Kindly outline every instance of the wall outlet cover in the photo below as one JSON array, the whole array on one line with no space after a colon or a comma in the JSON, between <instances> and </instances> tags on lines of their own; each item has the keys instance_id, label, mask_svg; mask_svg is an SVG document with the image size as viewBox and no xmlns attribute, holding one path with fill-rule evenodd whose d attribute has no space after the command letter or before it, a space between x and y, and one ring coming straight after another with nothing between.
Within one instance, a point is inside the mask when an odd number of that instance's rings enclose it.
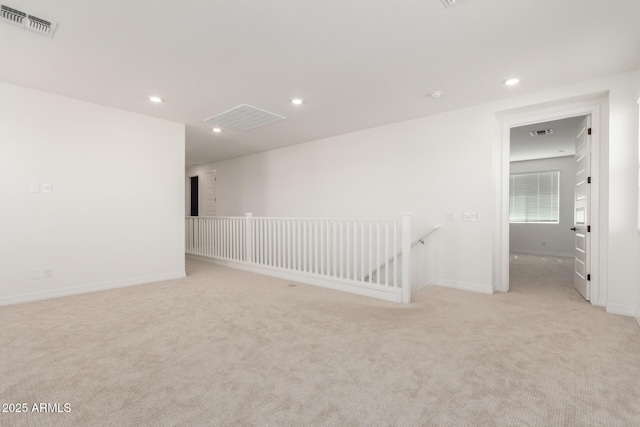
<instances>
[{"instance_id":1,"label":"wall outlet cover","mask_svg":"<svg viewBox=\"0 0 640 427\"><path fill-rule=\"evenodd\" d=\"M48 194L52 193L52 184L42 184L42 192L46 194Z\"/></svg>"}]
</instances>

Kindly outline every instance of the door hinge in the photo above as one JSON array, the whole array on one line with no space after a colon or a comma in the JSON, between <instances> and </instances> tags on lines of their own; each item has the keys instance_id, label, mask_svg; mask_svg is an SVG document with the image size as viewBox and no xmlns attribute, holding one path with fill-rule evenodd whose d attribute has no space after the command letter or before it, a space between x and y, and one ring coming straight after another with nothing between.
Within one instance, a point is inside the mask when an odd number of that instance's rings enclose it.
<instances>
[{"instance_id":1,"label":"door hinge","mask_svg":"<svg viewBox=\"0 0 640 427\"><path fill-rule=\"evenodd\" d=\"M589 224L587 227L587 232L591 232L591 227Z\"/></svg>"},{"instance_id":2,"label":"door hinge","mask_svg":"<svg viewBox=\"0 0 640 427\"><path fill-rule=\"evenodd\" d=\"M588 135L591 135L592 133L592 129L590 128L588 128Z\"/></svg>"},{"instance_id":3,"label":"door hinge","mask_svg":"<svg viewBox=\"0 0 640 427\"><path fill-rule=\"evenodd\" d=\"M590 184L591 184L591 177L588 177L587 179L587 183Z\"/></svg>"},{"instance_id":4,"label":"door hinge","mask_svg":"<svg viewBox=\"0 0 640 427\"><path fill-rule=\"evenodd\" d=\"M591 275L589 274L587 274L587 281L591 281Z\"/></svg>"}]
</instances>

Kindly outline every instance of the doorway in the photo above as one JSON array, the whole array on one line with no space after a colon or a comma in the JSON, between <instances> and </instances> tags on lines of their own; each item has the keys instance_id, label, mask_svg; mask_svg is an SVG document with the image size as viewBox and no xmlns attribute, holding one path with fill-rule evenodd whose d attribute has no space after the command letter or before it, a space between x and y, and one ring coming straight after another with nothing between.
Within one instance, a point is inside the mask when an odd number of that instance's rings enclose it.
<instances>
[{"instance_id":1,"label":"doorway","mask_svg":"<svg viewBox=\"0 0 640 427\"><path fill-rule=\"evenodd\" d=\"M590 290L587 284L590 254L588 245L589 235L586 230L589 195L587 180L590 161L587 130L590 116L576 116L510 128L509 219L510 291L516 289L521 292L543 292L547 295L579 294L586 300L590 300Z\"/></svg>"},{"instance_id":2,"label":"doorway","mask_svg":"<svg viewBox=\"0 0 640 427\"><path fill-rule=\"evenodd\" d=\"M193 176L195 177L190 177L190 216L198 216L199 210L199 180L198 176Z\"/></svg>"},{"instance_id":3,"label":"doorway","mask_svg":"<svg viewBox=\"0 0 640 427\"><path fill-rule=\"evenodd\" d=\"M607 283L604 276L600 277L600 271L606 271L606 248L600 248L600 241L606 242L606 227L600 227L600 186L606 188L608 175L600 173L601 149L605 156L607 151L600 146L601 140L606 148L608 123L607 114L601 115L600 111L608 108L607 99L601 94L593 94L545 105L524 107L502 112L496 114L495 162L496 166L495 173L496 214L496 225L494 233L494 290L506 292L510 290L509 278L510 244L510 207L509 192L510 170L510 139L511 129L528 125L581 116L590 116L592 121L591 148L591 171L590 176L592 180L591 191L591 234L590 279L589 284L591 304L605 306L606 302Z\"/></svg>"}]
</instances>

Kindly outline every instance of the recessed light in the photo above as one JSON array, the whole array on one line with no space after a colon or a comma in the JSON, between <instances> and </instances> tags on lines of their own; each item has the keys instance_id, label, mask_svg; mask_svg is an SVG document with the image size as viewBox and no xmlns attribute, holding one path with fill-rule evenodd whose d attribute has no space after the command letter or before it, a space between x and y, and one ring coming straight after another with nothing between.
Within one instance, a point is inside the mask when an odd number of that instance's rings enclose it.
<instances>
[{"instance_id":1,"label":"recessed light","mask_svg":"<svg viewBox=\"0 0 640 427\"><path fill-rule=\"evenodd\" d=\"M504 81L505 86L506 85L511 86L515 85L519 83L519 79L517 78L511 78Z\"/></svg>"},{"instance_id":2,"label":"recessed light","mask_svg":"<svg viewBox=\"0 0 640 427\"><path fill-rule=\"evenodd\" d=\"M440 91L435 91L431 93L430 92L429 96L435 99L437 99L441 97L442 96L442 92Z\"/></svg>"},{"instance_id":3,"label":"recessed light","mask_svg":"<svg viewBox=\"0 0 640 427\"><path fill-rule=\"evenodd\" d=\"M161 98L157 96L150 96L149 99L152 102L157 103L161 103L163 101L162 98Z\"/></svg>"},{"instance_id":4,"label":"recessed light","mask_svg":"<svg viewBox=\"0 0 640 427\"><path fill-rule=\"evenodd\" d=\"M215 127L214 129L213 127L213 132L215 133L219 133L223 130L221 128Z\"/></svg>"},{"instance_id":5,"label":"recessed light","mask_svg":"<svg viewBox=\"0 0 640 427\"><path fill-rule=\"evenodd\" d=\"M295 105L301 105L303 102L303 100L299 98L295 98L291 100L291 103Z\"/></svg>"}]
</instances>

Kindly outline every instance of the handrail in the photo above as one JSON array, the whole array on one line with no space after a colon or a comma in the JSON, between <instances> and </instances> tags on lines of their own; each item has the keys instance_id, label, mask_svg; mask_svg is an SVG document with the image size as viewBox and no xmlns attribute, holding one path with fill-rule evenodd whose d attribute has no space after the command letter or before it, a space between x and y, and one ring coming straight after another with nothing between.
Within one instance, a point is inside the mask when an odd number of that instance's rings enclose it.
<instances>
[{"instance_id":1,"label":"handrail","mask_svg":"<svg viewBox=\"0 0 640 427\"><path fill-rule=\"evenodd\" d=\"M412 241L411 247L415 246L418 242L419 243L425 244L424 241L428 236L440 228L441 228L441 225L440 224L436 224L432 229L421 236L413 242Z\"/></svg>"},{"instance_id":2,"label":"handrail","mask_svg":"<svg viewBox=\"0 0 640 427\"><path fill-rule=\"evenodd\" d=\"M425 244L424 240L430 235L441 227L441 225L437 224L430 230L422 235L411 243L411 248L419 243ZM382 263L379 267L371 271L369 275L365 276L365 281L369 279L369 276L373 277L376 273L376 271L394 260L394 258L401 256L401 250L396 255L389 258L386 263Z\"/></svg>"},{"instance_id":3,"label":"handrail","mask_svg":"<svg viewBox=\"0 0 640 427\"><path fill-rule=\"evenodd\" d=\"M395 221L399 218L389 217L261 217L251 216L252 219L273 220L330 220L341 221L339 220L348 221L376 221L380 220ZM246 215L244 216L185 216L185 219L194 218L203 218L226 219L245 219Z\"/></svg>"}]
</instances>

